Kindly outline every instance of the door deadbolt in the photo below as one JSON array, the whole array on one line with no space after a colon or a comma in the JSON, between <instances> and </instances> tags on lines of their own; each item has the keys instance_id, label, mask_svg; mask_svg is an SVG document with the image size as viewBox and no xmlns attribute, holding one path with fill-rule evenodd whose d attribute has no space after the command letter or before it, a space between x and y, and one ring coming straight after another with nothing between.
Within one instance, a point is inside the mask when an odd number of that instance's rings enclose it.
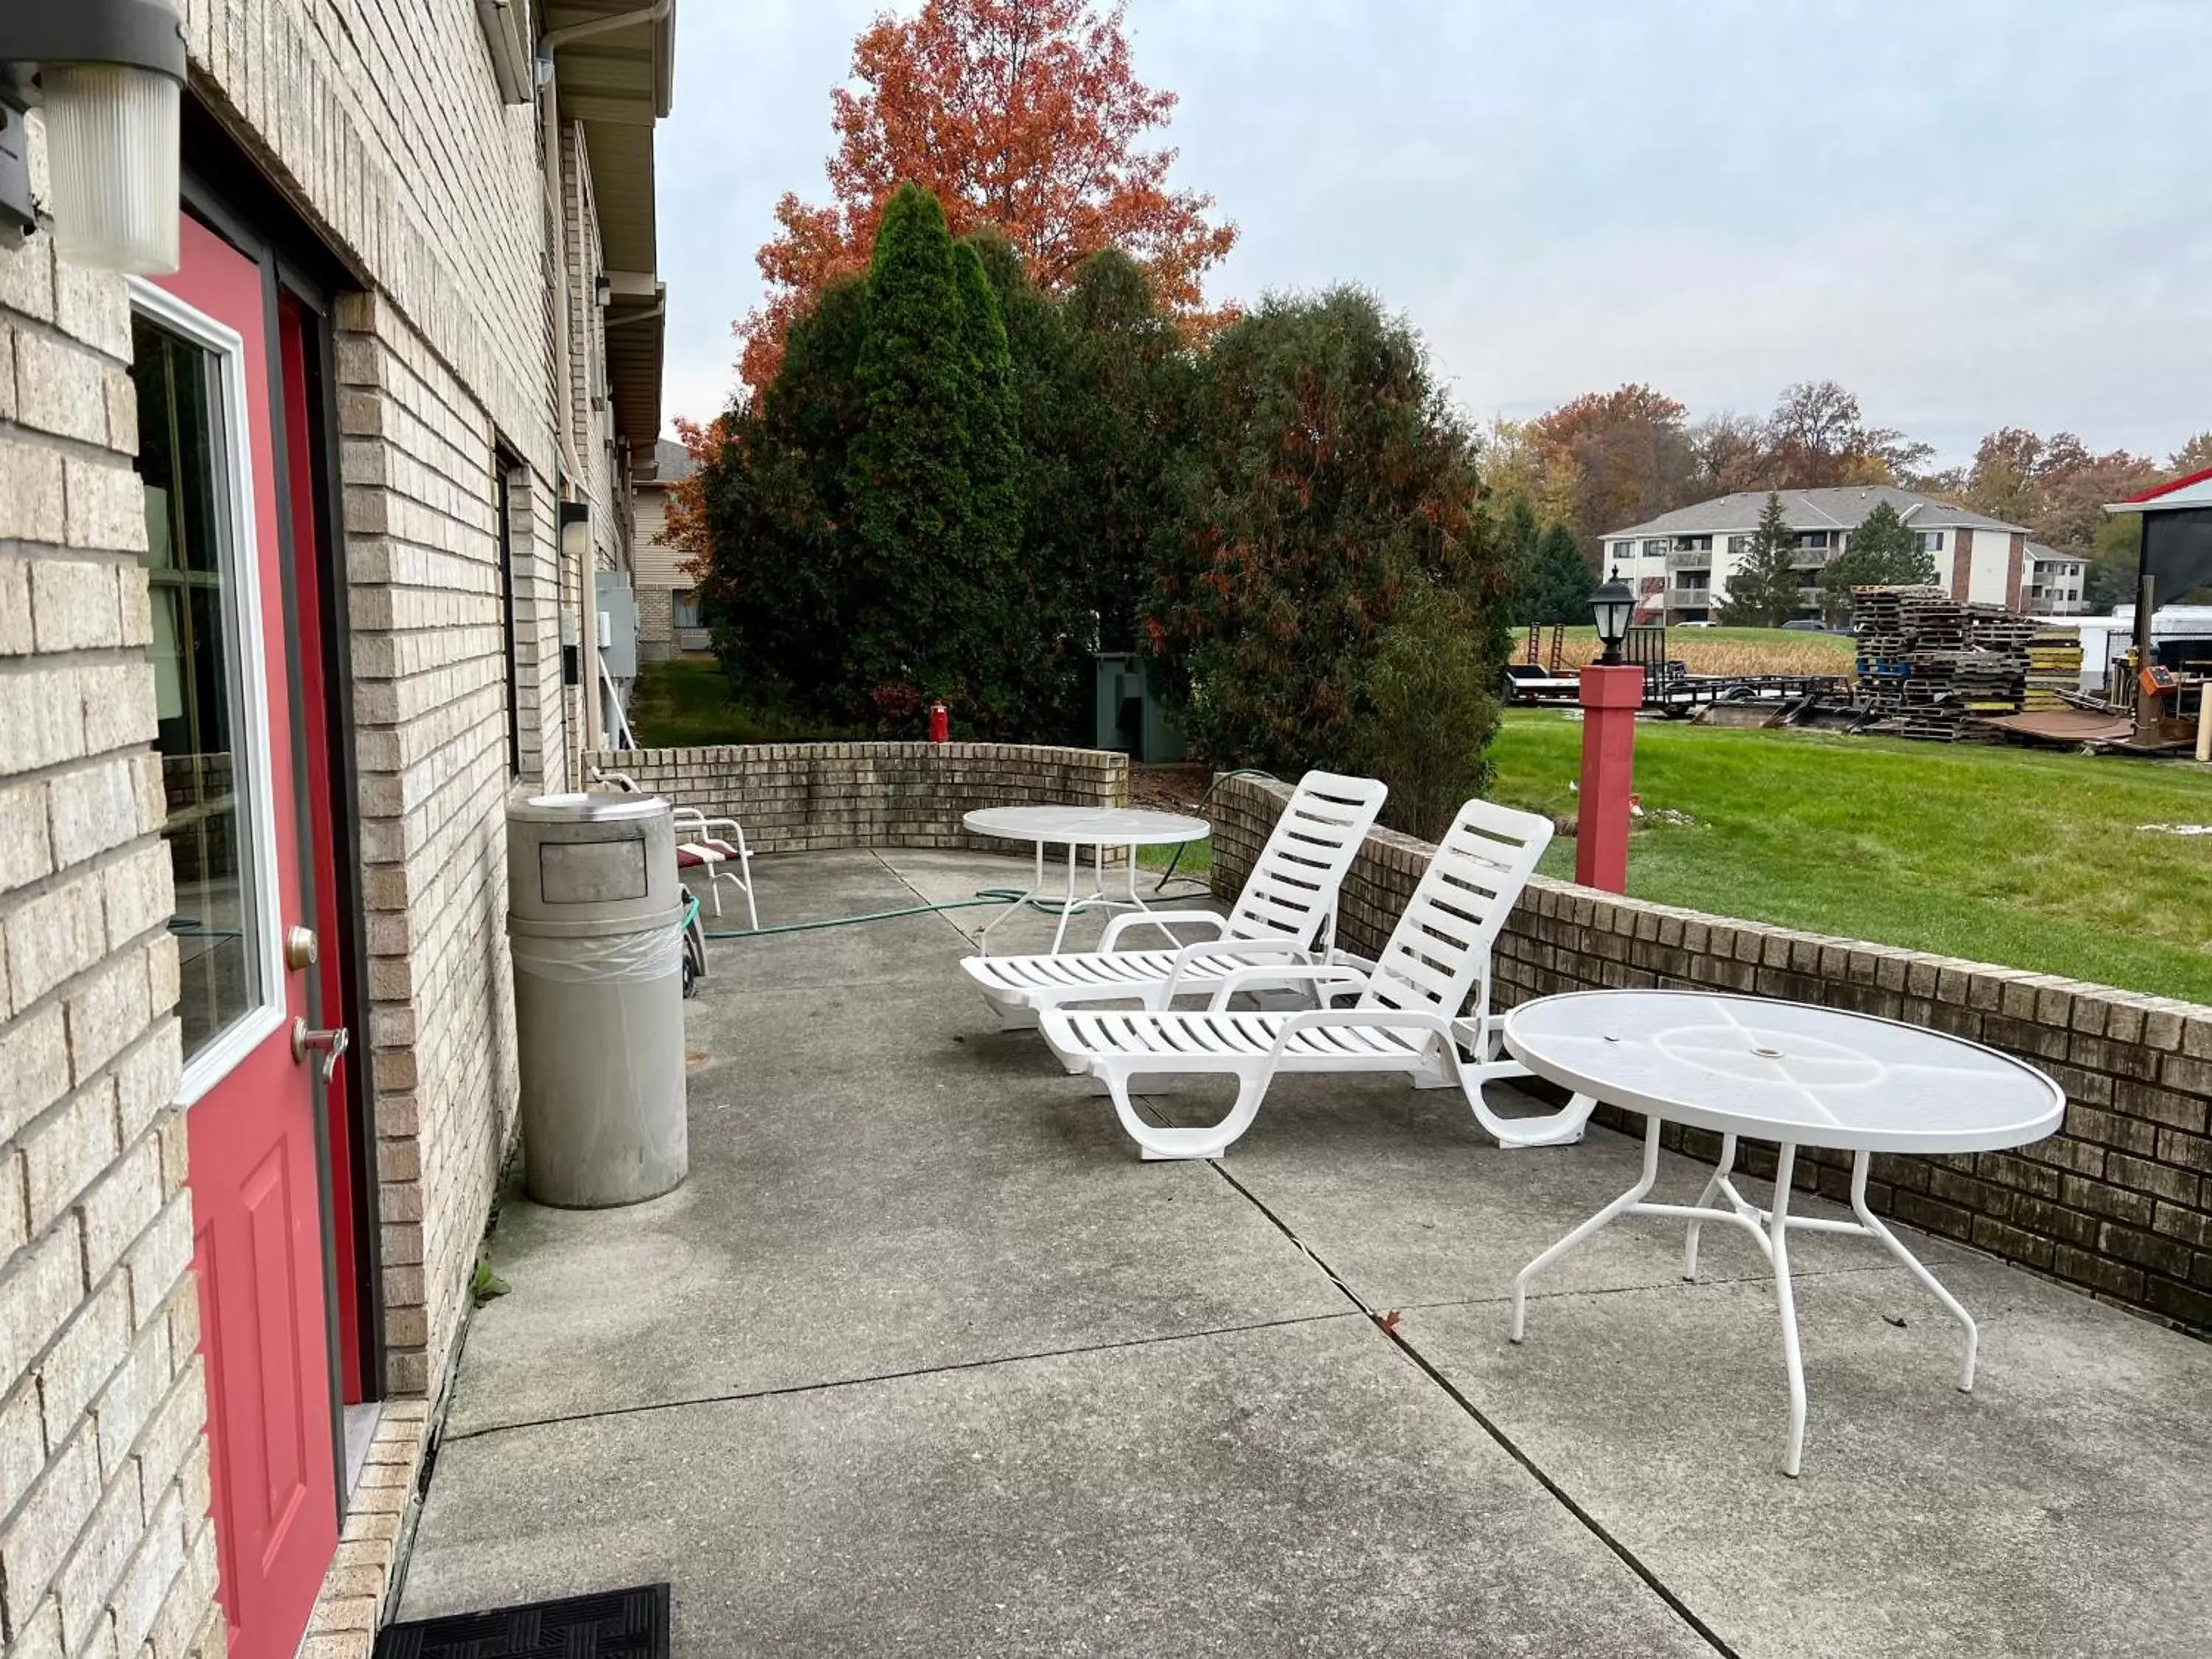
<instances>
[{"instance_id":1,"label":"door deadbolt","mask_svg":"<svg viewBox=\"0 0 2212 1659\"><path fill-rule=\"evenodd\" d=\"M291 971L300 971L315 964L319 957L319 939L313 930L303 926L295 925L288 930L283 942L283 953L286 968Z\"/></svg>"}]
</instances>

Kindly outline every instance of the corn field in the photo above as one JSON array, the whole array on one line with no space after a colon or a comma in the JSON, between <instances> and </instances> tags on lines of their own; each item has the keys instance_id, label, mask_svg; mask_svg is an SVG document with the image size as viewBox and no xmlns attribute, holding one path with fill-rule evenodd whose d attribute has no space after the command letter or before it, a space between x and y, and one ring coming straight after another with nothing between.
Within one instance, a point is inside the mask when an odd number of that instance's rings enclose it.
<instances>
[{"instance_id":1,"label":"corn field","mask_svg":"<svg viewBox=\"0 0 2212 1659\"><path fill-rule=\"evenodd\" d=\"M1849 675L1854 667L1856 641L1848 635L1775 629L1674 629L1668 635L1668 655L1682 662L1690 675ZM1565 629L1560 660L1564 668L1574 668L1595 660L1599 650L1594 628ZM1515 660L1527 659L1527 629L1516 634ZM1548 651L1551 630L1544 629L1540 648Z\"/></svg>"}]
</instances>

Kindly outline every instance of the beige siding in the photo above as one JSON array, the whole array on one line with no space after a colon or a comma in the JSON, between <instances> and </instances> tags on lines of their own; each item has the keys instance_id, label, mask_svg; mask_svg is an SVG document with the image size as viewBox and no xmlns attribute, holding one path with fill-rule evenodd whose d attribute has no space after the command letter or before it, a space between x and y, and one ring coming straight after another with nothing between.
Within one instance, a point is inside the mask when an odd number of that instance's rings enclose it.
<instances>
[{"instance_id":1,"label":"beige siding","mask_svg":"<svg viewBox=\"0 0 2212 1659\"><path fill-rule=\"evenodd\" d=\"M680 565L690 555L661 541L666 514L665 485L641 487L636 493L636 578L641 588L649 586L674 591L688 590L696 586L695 578Z\"/></svg>"}]
</instances>

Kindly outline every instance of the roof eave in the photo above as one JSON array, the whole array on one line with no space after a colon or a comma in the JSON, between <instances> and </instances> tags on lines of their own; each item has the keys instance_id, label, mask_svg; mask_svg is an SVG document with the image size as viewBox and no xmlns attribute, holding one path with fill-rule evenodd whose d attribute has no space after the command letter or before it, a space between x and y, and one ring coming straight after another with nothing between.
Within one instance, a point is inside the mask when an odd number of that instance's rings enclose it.
<instances>
[{"instance_id":1,"label":"roof eave","mask_svg":"<svg viewBox=\"0 0 2212 1659\"><path fill-rule=\"evenodd\" d=\"M650 454L661 427L661 380L665 359L665 288L657 276L654 127L672 106L674 8L666 15L590 33L556 46L553 56L558 104L563 118L581 122L592 175L602 258L607 270L620 276L608 307L608 369L617 428L635 454ZM634 0L550 0L544 21L549 32L641 9Z\"/></svg>"}]
</instances>

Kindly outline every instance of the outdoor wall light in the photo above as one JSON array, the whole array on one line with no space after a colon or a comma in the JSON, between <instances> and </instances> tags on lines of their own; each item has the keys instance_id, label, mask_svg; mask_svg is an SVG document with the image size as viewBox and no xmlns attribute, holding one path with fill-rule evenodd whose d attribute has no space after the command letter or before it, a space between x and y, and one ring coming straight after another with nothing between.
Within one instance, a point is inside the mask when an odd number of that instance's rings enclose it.
<instances>
[{"instance_id":1,"label":"outdoor wall light","mask_svg":"<svg viewBox=\"0 0 2212 1659\"><path fill-rule=\"evenodd\" d=\"M1610 580L1592 594L1590 603L1598 637L1603 648L1598 663L1603 666L1619 665L1622 661L1620 652L1635 605L1635 595L1620 578L1616 570Z\"/></svg>"},{"instance_id":2,"label":"outdoor wall light","mask_svg":"<svg viewBox=\"0 0 2212 1659\"><path fill-rule=\"evenodd\" d=\"M592 550L590 506L586 502L562 501L558 508L560 551L564 557L582 560L587 558Z\"/></svg>"},{"instance_id":3,"label":"outdoor wall light","mask_svg":"<svg viewBox=\"0 0 2212 1659\"><path fill-rule=\"evenodd\" d=\"M179 108L187 60L181 20L168 0L74 0L61 5L41 0L5 0L0 6L0 225L20 234L38 228L29 183L24 115L30 107L43 106L46 132L52 232L58 253L76 264L121 272L158 274L175 271L179 260Z\"/></svg>"}]
</instances>

